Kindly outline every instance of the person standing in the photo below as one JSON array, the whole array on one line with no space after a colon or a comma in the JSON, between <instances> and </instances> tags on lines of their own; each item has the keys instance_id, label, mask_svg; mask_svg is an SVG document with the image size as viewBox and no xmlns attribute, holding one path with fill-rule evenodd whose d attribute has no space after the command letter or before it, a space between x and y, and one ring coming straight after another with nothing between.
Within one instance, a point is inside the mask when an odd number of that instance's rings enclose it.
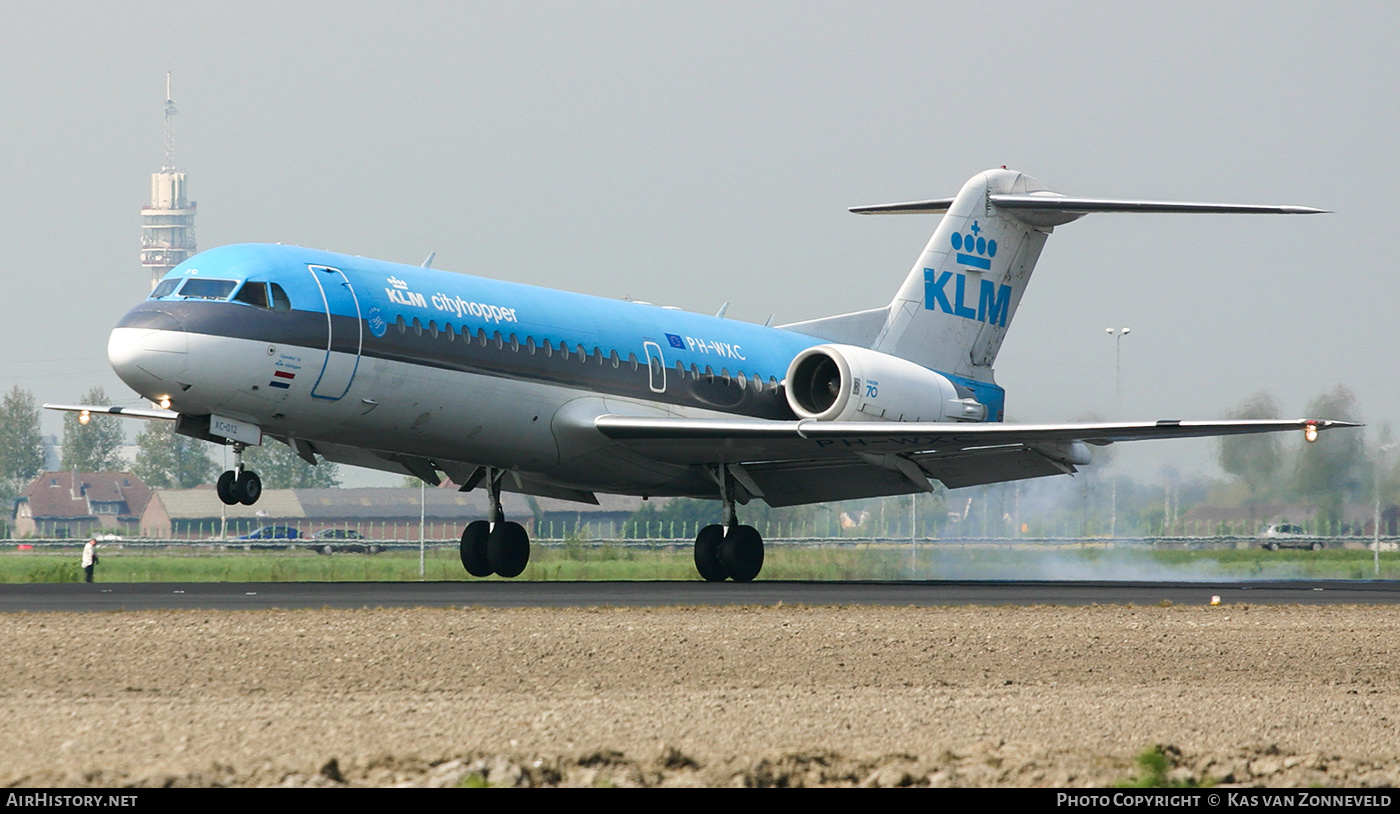
<instances>
[{"instance_id":1,"label":"person standing","mask_svg":"<svg viewBox=\"0 0 1400 814\"><path fill-rule=\"evenodd\" d=\"M97 544L95 538L90 538L82 549L82 565L86 583L93 583L94 568L99 561L96 551Z\"/></svg>"}]
</instances>

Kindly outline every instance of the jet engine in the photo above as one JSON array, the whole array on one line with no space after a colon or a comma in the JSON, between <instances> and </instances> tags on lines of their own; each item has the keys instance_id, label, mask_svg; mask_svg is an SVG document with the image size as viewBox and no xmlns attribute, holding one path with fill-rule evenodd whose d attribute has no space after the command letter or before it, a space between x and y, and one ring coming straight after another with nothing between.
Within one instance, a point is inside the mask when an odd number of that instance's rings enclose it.
<instances>
[{"instance_id":1,"label":"jet engine","mask_svg":"<svg viewBox=\"0 0 1400 814\"><path fill-rule=\"evenodd\" d=\"M974 399L960 396L958 389L947 377L908 360L860 347L836 344L827 344L804 349L790 364L786 378L786 399L799 418L826 421L872 421L911 422L980 421L986 418L986 407Z\"/></svg>"}]
</instances>

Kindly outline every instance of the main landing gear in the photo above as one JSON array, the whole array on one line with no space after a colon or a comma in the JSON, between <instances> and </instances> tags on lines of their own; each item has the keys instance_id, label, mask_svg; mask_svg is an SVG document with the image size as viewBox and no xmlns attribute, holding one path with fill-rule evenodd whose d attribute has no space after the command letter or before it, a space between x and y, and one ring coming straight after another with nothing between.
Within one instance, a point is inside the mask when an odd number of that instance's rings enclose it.
<instances>
[{"instance_id":1,"label":"main landing gear","mask_svg":"<svg viewBox=\"0 0 1400 814\"><path fill-rule=\"evenodd\" d=\"M508 578L518 576L525 569L529 559L529 535L521 524L505 520L500 501L500 482L504 472L489 467L484 478L488 493L491 519L471 522L465 528L461 536L460 555L463 566L471 576L486 577L494 574Z\"/></svg>"},{"instance_id":2,"label":"main landing gear","mask_svg":"<svg viewBox=\"0 0 1400 814\"><path fill-rule=\"evenodd\" d=\"M738 524L735 512L732 477L726 468L717 479L721 485L721 498L723 506L723 524L714 524L703 527L696 537L694 552L695 566L705 581L716 582L731 579L736 582L751 582L761 570L764 559L763 541L759 532L752 526Z\"/></svg>"},{"instance_id":3,"label":"main landing gear","mask_svg":"<svg viewBox=\"0 0 1400 814\"><path fill-rule=\"evenodd\" d=\"M243 455L246 444L234 442L233 446L235 458L235 468L222 473L216 483L216 492L220 500L227 505L243 504L252 506L260 498L262 491L261 480L255 472L244 468Z\"/></svg>"}]
</instances>

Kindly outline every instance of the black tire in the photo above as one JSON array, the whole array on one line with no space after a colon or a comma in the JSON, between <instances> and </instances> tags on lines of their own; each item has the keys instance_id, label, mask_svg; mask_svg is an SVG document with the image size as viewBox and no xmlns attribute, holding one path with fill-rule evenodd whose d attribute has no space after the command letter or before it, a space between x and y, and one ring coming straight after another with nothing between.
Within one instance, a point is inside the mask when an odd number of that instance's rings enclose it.
<instances>
[{"instance_id":1,"label":"black tire","mask_svg":"<svg viewBox=\"0 0 1400 814\"><path fill-rule=\"evenodd\" d=\"M695 539L694 559L697 570L705 581L716 582L728 579L728 573L720 558L720 550L724 536L724 530L721 525L713 524L702 528Z\"/></svg>"},{"instance_id":2,"label":"black tire","mask_svg":"<svg viewBox=\"0 0 1400 814\"><path fill-rule=\"evenodd\" d=\"M223 472L219 477L216 483L216 492L220 500L227 505L235 505L239 503L239 497L235 492L236 487L235 474L231 469Z\"/></svg>"},{"instance_id":3,"label":"black tire","mask_svg":"<svg viewBox=\"0 0 1400 814\"><path fill-rule=\"evenodd\" d=\"M741 525L732 528L724 537L720 549L720 560L731 578L736 582L751 582L761 570L764 559L764 551L761 535L753 526Z\"/></svg>"},{"instance_id":4,"label":"black tire","mask_svg":"<svg viewBox=\"0 0 1400 814\"><path fill-rule=\"evenodd\" d=\"M1319 551L1323 549L1324 545L1319 541L1314 541L1310 546L1311 551Z\"/></svg>"},{"instance_id":5,"label":"black tire","mask_svg":"<svg viewBox=\"0 0 1400 814\"><path fill-rule=\"evenodd\" d=\"M487 539L490 533L490 525L488 521L480 520L468 524L461 535L460 555L463 566L470 575L477 577L488 577L494 573L487 556Z\"/></svg>"},{"instance_id":6,"label":"black tire","mask_svg":"<svg viewBox=\"0 0 1400 814\"><path fill-rule=\"evenodd\" d=\"M240 503L251 506L257 502L261 495L262 489L260 478L256 473L250 470L246 470L237 478L234 489Z\"/></svg>"},{"instance_id":7,"label":"black tire","mask_svg":"<svg viewBox=\"0 0 1400 814\"><path fill-rule=\"evenodd\" d=\"M505 578L514 578L524 571L529 559L529 535L519 523L511 522L499 522L487 538L487 558L496 574Z\"/></svg>"},{"instance_id":8,"label":"black tire","mask_svg":"<svg viewBox=\"0 0 1400 814\"><path fill-rule=\"evenodd\" d=\"M1279 546L1277 542L1268 542L1265 547L1271 551L1279 551Z\"/></svg>"}]
</instances>

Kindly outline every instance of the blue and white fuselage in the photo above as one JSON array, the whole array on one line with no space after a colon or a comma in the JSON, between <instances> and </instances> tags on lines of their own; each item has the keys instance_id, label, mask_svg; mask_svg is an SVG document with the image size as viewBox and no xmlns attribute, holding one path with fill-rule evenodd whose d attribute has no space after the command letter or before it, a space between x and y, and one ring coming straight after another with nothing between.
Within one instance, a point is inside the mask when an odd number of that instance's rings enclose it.
<instances>
[{"instance_id":1,"label":"blue and white fuselage","mask_svg":"<svg viewBox=\"0 0 1400 814\"><path fill-rule=\"evenodd\" d=\"M714 488L685 463L642 458L614 449L601 433L589 439L588 422L597 415L797 419L782 387L794 357L823 340L798 333L700 314L283 245L232 245L203 252L172 270L147 300L130 311L111 334L108 354L119 375L139 393L184 415L228 417L258 426L264 434L303 442L333 459L404 472L404 461L420 459L454 475L452 462L515 470L566 489L647 494L710 494ZM955 387L1001 413L1000 387L952 375Z\"/></svg>"},{"instance_id":2,"label":"blue and white fuselage","mask_svg":"<svg viewBox=\"0 0 1400 814\"><path fill-rule=\"evenodd\" d=\"M490 519L467 524L461 546L463 565L472 575L518 575L528 563L528 535L522 524L504 519L498 498L502 490L588 501L603 493L708 497L722 502L722 522L698 532L695 565L705 579L751 580L763 565L762 540L755 528L738 523L734 506L756 498L776 506L931 491L935 480L950 488L1070 473L1089 461L1088 445L1154 438L1217 436L1303 428L1309 439L1339 423L1313 419L1016 425L1003 423L1004 393L995 383L993 364L1048 236L1056 227L1093 212L1314 213L1299 207L1068 198L1029 176L1002 168L977 174L953 198L859 208L858 212L942 212L933 235L887 306L772 328L676 310L289 246L235 245L206 251L175 267L111 333L108 356L121 379L163 409L48 404L54 409L174 420L179 433L232 444L237 462L216 484L221 500L252 505L261 493L261 480L242 464L241 450L270 436L287 443L308 461L328 460L410 474L437 484L443 472L464 488L487 488Z\"/></svg>"}]
</instances>

